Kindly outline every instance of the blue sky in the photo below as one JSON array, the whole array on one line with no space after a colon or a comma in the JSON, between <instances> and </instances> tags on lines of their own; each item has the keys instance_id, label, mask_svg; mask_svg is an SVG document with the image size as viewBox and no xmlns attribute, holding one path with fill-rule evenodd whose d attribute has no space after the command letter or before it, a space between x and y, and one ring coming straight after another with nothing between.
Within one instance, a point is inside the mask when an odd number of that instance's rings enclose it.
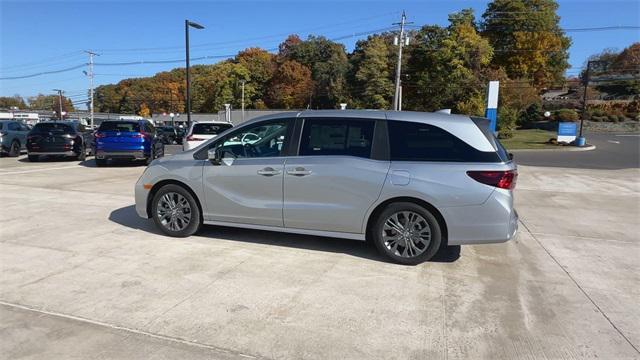
<instances>
[{"instance_id":1,"label":"blue sky","mask_svg":"<svg viewBox=\"0 0 640 360\"><path fill-rule=\"evenodd\" d=\"M316 34L334 38L386 28L398 20L403 8L407 13L408 19L417 25L430 24L446 25L448 14L471 6L479 18L489 1L470 0L446 1L290 1L130 1L0 1L0 77L17 76L67 68L87 62L87 56L81 50L92 49L101 54L95 61L104 63L184 59L184 18L203 24L207 29L191 31L192 57L234 54L239 50L251 46L274 49L290 32L301 35ZM620 25L640 26L640 0L612 1L560 0L561 27L568 29ZM19 94L26 97L41 93L52 93L51 89L60 88L80 100L86 92L88 81L81 69L19 80L0 80L0 96ZM575 74L588 56L608 48L621 49L640 39L639 30L593 32L570 32L573 42L570 52L571 74ZM95 66L96 85L116 82L127 77L145 76L183 65L183 63L117 66ZM338 40L351 50L361 35ZM211 63L218 60L208 59L197 63Z\"/></svg>"}]
</instances>

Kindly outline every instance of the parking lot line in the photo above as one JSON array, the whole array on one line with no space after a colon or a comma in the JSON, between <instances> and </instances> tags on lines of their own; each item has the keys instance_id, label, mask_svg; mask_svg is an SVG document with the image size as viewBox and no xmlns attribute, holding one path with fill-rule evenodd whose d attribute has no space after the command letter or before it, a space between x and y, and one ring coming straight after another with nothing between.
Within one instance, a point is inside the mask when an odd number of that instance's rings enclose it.
<instances>
[{"instance_id":1,"label":"parking lot line","mask_svg":"<svg viewBox=\"0 0 640 360\"><path fill-rule=\"evenodd\" d=\"M5 175L20 174L38 172L43 171L56 170L73 168L77 168L79 166L77 165L71 165L69 166L59 167L45 168L41 168L28 170L14 171L0 171L1 174Z\"/></svg>"}]
</instances>

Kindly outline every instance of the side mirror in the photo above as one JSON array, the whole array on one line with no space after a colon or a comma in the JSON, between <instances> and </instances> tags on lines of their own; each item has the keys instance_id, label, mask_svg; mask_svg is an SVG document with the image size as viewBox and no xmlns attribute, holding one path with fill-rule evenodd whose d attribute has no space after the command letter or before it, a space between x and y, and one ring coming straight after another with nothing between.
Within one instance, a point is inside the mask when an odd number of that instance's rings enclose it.
<instances>
[{"instance_id":1,"label":"side mirror","mask_svg":"<svg viewBox=\"0 0 640 360\"><path fill-rule=\"evenodd\" d=\"M514 158L514 154L512 153L508 153L508 156L509 160L513 160Z\"/></svg>"},{"instance_id":2,"label":"side mirror","mask_svg":"<svg viewBox=\"0 0 640 360\"><path fill-rule=\"evenodd\" d=\"M208 149L208 160L214 165L221 165L222 161L222 155L220 150L219 152L219 148L211 148L213 149Z\"/></svg>"}]
</instances>

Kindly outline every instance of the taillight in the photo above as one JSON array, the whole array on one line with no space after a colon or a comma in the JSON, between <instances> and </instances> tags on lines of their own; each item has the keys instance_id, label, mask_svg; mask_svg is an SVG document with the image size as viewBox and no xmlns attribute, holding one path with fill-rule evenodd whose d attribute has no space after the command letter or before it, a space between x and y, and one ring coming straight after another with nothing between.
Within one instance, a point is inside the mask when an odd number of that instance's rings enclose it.
<instances>
[{"instance_id":1,"label":"taillight","mask_svg":"<svg viewBox=\"0 0 640 360\"><path fill-rule=\"evenodd\" d=\"M106 136L106 134L99 132L97 132L94 134L95 138L105 138Z\"/></svg>"},{"instance_id":2,"label":"taillight","mask_svg":"<svg viewBox=\"0 0 640 360\"><path fill-rule=\"evenodd\" d=\"M186 140L189 141L203 141L206 139L201 138L197 138L193 136L195 135L190 135L186 137Z\"/></svg>"},{"instance_id":3,"label":"taillight","mask_svg":"<svg viewBox=\"0 0 640 360\"><path fill-rule=\"evenodd\" d=\"M481 183L503 189L508 189L510 190L515 188L517 176L517 170L509 170L507 171L467 171L468 176Z\"/></svg>"},{"instance_id":4,"label":"taillight","mask_svg":"<svg viewBox=\"0 0 640 360\"><path fill-rule=\"evenodd\" d=\"M28 140L26 141L34 141L40 137L39 135L28 135L26 139Z\"/></svg>"}]
</instances>

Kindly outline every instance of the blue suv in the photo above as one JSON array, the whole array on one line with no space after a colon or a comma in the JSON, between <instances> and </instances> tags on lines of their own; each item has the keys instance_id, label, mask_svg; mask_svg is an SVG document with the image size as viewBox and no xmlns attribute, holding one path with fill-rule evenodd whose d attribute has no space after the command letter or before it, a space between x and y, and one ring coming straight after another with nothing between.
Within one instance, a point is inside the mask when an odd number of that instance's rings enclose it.
<instances>
[{"instance_id":1,"label":"blue suv","mask_svg":"<svg viewBox=\"0 0 640 360\"><path fill-rule=\"evenodd\" d=\"M99 128L95 133L95 157L97 166L102 166L106 165L109 159L145 160L148 165L154 159L164 155L164 145L162 140L152 123L147 120L134 120L130 121L106 121L102 122Z\"/></svg>"}]
</instances>

